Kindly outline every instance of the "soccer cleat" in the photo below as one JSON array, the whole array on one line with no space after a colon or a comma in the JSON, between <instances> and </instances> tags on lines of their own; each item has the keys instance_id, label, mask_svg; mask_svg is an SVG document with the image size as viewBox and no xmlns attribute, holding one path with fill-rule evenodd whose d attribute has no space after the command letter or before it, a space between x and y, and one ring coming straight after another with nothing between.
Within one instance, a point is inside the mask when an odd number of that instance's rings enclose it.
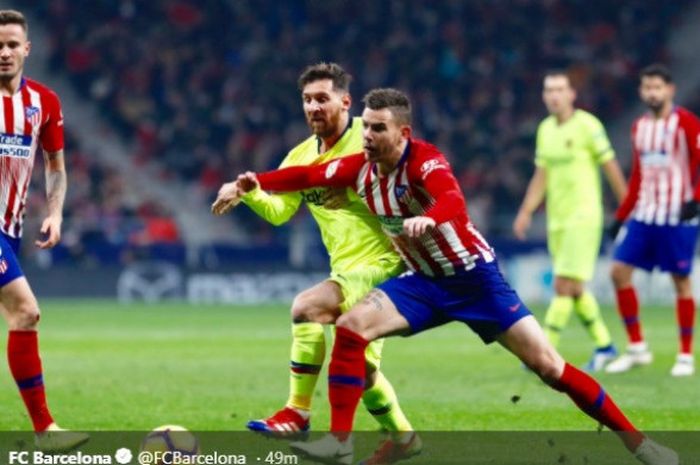
<instances>
[{"instance_id":1,"label":"soccer cleat","mask_svg":"<svg viewBox=\"0 0 700 465\"><path fill-rule=\"evenodd\" d=\"M630 344L625 353L610 363L605 368L605 372L610 373L618 373L625 372L636 366L647 365L651 363L653 359L653 354L649 351L645 342L639 342L641 343Z\"/></svg>"},{"instance_id":2,"label":"soccer cleat","mask_svg":"<svg viewBox=\"0 0 700 465\"><path fill-rule=\"evenodd\" d=\"M691 376L695 373L694 358L692 354L678 354L676 361L674 365L671 370L671 375L675 377L687 376Z\"/></svg>"},{"instance_id":3,"label":"soccer cleat","mask_svg":"<svg viewBox=\"0 0 700 465\"><path fill-rule=\"evenodd\" d=\"M353 458L353 442L351 436L345 441L340 441L334 434L328 434L318 440L307 442L294 442L290 444L291 450L303 457L313 461L328 464L335 464L348 465L352 464Z\"/></svg>"},{"instance_id":4,"label":"soccer cleat","mask_svg":"<svg viewBox=\"0 0 700 465\"><path fill-rule=\"evenodd\" d=\"M62 453L69 452L81 446L89 440L89 435L85 433L66 430L59 427L56 423L52 423L45 431L36 434L35 439L35 445L38 450L48 453Z\"/></svg>"},{"instance_id":5,"label":"soccer cleat","mask_svg":"<svg viewBox=\"0 0 700 465\"><path fill-rule=\"evenodd\" d=\"M289 407L285 407L266 419L254 420L249 421L246 426L249 430L267 435L273 437L289 439L300 438L306 438L310 427L310 423L308 419L303 418L295 409Z\"/></svg>"},{"instance_id":6,"label":"soccer cleat","mask_svg":"<svg viewBox=\"0 0 700 465\"><path fill-rule=\"evenodd\" d=\"M679 455L673 450L657 443L648 438L645 438L635 451L634 454L638 460L646 465L679 465Z\"/></svg>"},{"instance_id":7,"label":"soccer cleat","mask_svg":"<svg viewBox=\"0 0 700 465\"><path fill-rule=\"evenodd\" d=\"M610 344L608 347L595 349L591 358L588 363L584 366L584 370L588 372L596 372L601 370L610 363L617 357L618 353L614 345Z\"/></svg>"},{"instance_id":8,"label":"soccer cleat","mask_svg":"<svg viewBox=\"0 0 700 465\"><path fill-rule=\"evenodd\" d=\"M409 440L405 442L400 442L390 438L382 441L371 457L359 462L358 465L375 465L392 464L402 460L405 460L420 454L422 450L422 442L420 438L415 432L411 432Z\"/></svg>"}]
</instances>

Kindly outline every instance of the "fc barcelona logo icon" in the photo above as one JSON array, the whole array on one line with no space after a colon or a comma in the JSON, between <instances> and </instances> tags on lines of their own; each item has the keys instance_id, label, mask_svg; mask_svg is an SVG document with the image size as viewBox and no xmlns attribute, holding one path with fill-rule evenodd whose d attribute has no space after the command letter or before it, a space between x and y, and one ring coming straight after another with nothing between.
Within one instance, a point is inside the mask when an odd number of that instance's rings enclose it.
<instances>
[{"instance_id":1,"label":"fc barcelona logo icon","mask_svg":"<svg viewBox=\"0 0 700 465\"><path fill-rule=\"evenodd\" d=\"M39 125L40 121L40 112L39 108L33 106L25 107L25 117L28 122L33 126Z\"/></svg>"}]
</instances>

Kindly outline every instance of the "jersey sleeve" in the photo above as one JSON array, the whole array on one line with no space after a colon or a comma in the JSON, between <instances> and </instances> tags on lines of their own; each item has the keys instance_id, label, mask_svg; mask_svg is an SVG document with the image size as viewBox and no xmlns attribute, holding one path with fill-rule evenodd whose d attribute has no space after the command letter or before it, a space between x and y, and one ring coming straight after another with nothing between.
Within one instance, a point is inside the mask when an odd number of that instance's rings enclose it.
<instances>
[{"instance_id":1,"label":"jersey sleeve","mask_svg":"<svg viewBox=\"0 0 700 465\"><path fill-rule=\"evenodd\" d=\"M258 174L257 177L262 189L279 192L291 192L314 187L355 187L357 178L361 169L365 162L363 153L351 156L339 158L323 164L306 166L295 166Z\"/></svg>"},{"instance_id":2,"label":"jersey sleeve","mask_svg":"<svg viewBox=\"0 0 700 465\"><path fill-rule=\"evenodd\" d=\"M626 196L618 208L615 214L616 219L620 221L624 221L632 211L638 199L641 185L640 155L634 144L637 124L633 126L631 137L632 141L632 167Z\"/></svg>"},{"instance_id":3,"label":"jersey sleeve","mask_svg":"<svg viewBox=\"0 0 700 465\"><path fill-rule=\"evenodd\" d=\"M299 208L302 200L300 192L295 192L280 194L269 194L258 188L245 194L242 198L242 202L248 206L255 213L266 221L276 226L280 225L290 220Z\"/></svg>"},{"instance_id":4,"label":"jersey sleeve","mask_svg":"<svg viewBox=\"0 0 700 465\"><path fill-rule=\"evenodd\" d=\"M534 162L535 166L543 168L546 168L546 162L541 152L542 145L543 141L542 142L543 124L545 123L540 123L537 130L536 137L535 157Z\"/></svg>"},{"instance_id":5,"label":"jersey sleeve","mask_svg":"<svg viewBox=\"0 0 700 465\"><path fill-rule=\"evenodd\" d=\"M587 125L589 132L589 149L594 159L598 164L602 164L614 158L615 154L603 124L595 117L591 115Z\"/></svg>"},{"instance_id":6,"label":"jersey sleeve","mask_svg":"<svg viewBox=\"0 0 700 465\"><path fill-rule=\"evenodd\" d=\"M438 224L448 222L466 214L466 202L450 166L444 156L438 152L434 152L425 157L418 157L418 163L410 168L408 172L412 184L422 185L435 202L433 206L424 215L431 218Z\"/></svg>"},{"instance_id":7,"label":"jersey sleeve","mask_svg":"<svg viewBox=\"0 0 700 465\"><path fill-rule=\"evenodd\" d=\"M48 152L56 152L64 148L64 121L59 98L54 92L49 91L41 94L41 100L42 106L45 110L39 137L40 142L43 149Z\"/></svg>"},{"instance_id":8,"label":"jersey sleeve","mask_svg":"<svg viewBox=\"0 0 700 465\"><path fill-rule=\"evenodd\" d=\"M688 112L684 123L684 128L686 137L686 141L689 153L691 178L694 184L694 191L693 196L694 200L700 202L700 176L699 172L700 166L700 119L692 113Z\"/></svg>"}]
</instances>

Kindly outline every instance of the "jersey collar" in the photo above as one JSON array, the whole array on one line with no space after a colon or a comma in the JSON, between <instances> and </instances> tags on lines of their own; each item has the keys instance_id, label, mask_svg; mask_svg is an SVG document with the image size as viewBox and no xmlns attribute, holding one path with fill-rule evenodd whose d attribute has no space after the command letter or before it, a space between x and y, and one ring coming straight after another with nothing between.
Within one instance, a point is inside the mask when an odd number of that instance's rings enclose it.
<instances>
[{"instance_id":1,"label":"jersey collar","mask_svg":"<svg viewBox=\"0 0 700 465\"><path fill-rule=\"evenodd\" d=\"M340 137L338 139L336 143L337 144L339 143L346 134L352 127L354 117L350 116L349 117L349 121ZM317 136L316 138L317 140L317 154L321 156L321 150L322 142L321 138Z\"/></svg>"}]
</instances>

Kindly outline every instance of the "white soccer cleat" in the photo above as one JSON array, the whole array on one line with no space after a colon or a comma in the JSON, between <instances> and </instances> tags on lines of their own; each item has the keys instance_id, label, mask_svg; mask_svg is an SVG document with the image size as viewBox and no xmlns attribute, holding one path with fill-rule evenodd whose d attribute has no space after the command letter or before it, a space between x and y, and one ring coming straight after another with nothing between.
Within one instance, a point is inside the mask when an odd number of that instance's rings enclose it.
<instances>
[{"instance_id":1,"label":"white soccer cleat","mask_svg":"<svg viewBox=\"0 0 700 465\"><path fill-rule=\"evenodd\" d=\"M620 373L628 371L636 366L649 365L653 360L653 354L649 351L646 342L641 342L628 345L626 352L615 360L608 364L605 368L605 372L610 373Z\"/></svg>"},{"instance_id":2,"label":"white soccer cleat","mask_svg":"<svg viewBox=\"0 0 700 465\"><path fill-rule=\"evenodd\" d=\"M638 460L646 465L679 465L679 455L673 450L657 443L648 438L645 438L634 453L635 456Z\"/></svg>"},{"instance_id":3,"label":"white soccer cleat","mask_svg":"<svg viewBox=\"0 0 700 465\"><path fill-rule=\"evenodd\" d=\"M694 356L691 354L678 354L676 361L674 365L671 370L671 375L675 377L691 376L695 373Z\"/></svg>"},{"instance_id":4,"label":"white soccer cleat","mask_svg":"<svg viewBox=\"0 0 700 465\"><path fill-rule=\"evenodd\" d=\"M52 423L45 431L36 434L35 439L35 445L38 450L48 453L62 453L69 452L81 446L89 440L89 435L85 433L66 430L59 427L56 423Z\"/></svg>"},{"instance_id":5,"label":"white soccer cleat","mask_svg":"<svg viewBox=\"0 0 700 465\"><path fill-rule=\"evenodd\" d=\"M318 440L306 442L296 442L290 443L290 448L296 453L310 460L330 464L352 465L353 460L353 442L351 436L345 441L340 441L337 437L332 434L328 434Z\"/></svg>"}]
</instances>

